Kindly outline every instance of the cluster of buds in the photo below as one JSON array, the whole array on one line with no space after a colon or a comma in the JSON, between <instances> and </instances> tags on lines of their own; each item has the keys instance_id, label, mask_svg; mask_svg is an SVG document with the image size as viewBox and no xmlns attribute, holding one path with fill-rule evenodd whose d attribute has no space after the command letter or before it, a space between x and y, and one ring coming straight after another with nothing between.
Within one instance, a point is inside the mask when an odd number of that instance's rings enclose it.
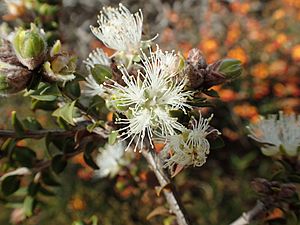
<instances>
[{"instance_id":1,"label":"cluster of buds","mask_svg":"<svg viewBox=\"0 0 300 225\"><path fill-rule=\"evenodd\" d=\"M26 88L28 83L31 78L34 71L43 61L45 57L46 53L46 44L43 32L40 30L38 30L36 26L32 24L31 29L27 30L19 29L16 32L9 35L2 34L0 42L0 95L12 94L20 91Z\"/></svg>"},{"instance_id":2,"label":"cluster of buds","mask_svg":"<svg viewBox=\"0 0 300 225\"><path fill-rule=\"evenodd\" d=\"M186 69L186 73L189 79L189 86L193 89L197 89L202 88L209 89L210 87L224 83L229 80L233 79L241 75L242 69L240 60L232 59L224 59L208 65L205 58L199 49L193 48L195 49L190 50L186 63L187 63Z\"/></svg>"},{"instance_id":3,"label":"cluster of buds","mask_svg":"<svg viewBox=\"0 0 300 225\"><path fill-rule=\"evenodd\" d=\"M33 74L38 73L42 76L43 80L50 82L60 82L64 83L75 78L76 61L76 57L72 56L65 52L62 52L60 41L57 41L52 48L48 51L47 45L44 32L33 24L31 24L31 28L26 30L20 28L15 32L7 34L1 28L0 51L0 94L2 95L13 94L25 89L28 85L31 79Z\"/></svg>"},{"instance_id":4,"label":"cluster of buds","mask_svg":"<svg viewBox=\"0 0 300 225\"><path fill-rule=\"evenodd\" d=\"M293 197L297 192L296 187L294 184L288 183L281 183L277 181L269 181L263 178L255 178L251 183L251 185L254 191L261 195L265 198L266 202L271 203L269 204L273 205L277 203L281 201L279 200L286 200Z\"/></svg>"}]
</instances>

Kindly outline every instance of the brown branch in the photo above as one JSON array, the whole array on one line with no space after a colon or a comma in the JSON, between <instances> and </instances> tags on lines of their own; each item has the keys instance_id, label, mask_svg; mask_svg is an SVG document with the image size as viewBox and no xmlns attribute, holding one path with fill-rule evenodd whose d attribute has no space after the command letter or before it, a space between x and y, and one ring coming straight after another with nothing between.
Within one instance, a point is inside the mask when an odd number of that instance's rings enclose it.
<instances>
[{"instance_id":1,"label":"brown branch","mask_svg":"<svg viewBox=\"0 0 300 225\"><path fill-rule=\"evenodd\" d=\"M80 129L68 130L53 129L41 130L29 131L24 131L24 135L22 135L22 138L26 138L39 139L44 137L48 135L50 136L59 137L64 136L62 137L67 137L74 136L78 131L86 129L81 127ZM13 130L0 130L0 139L1 137L10 138L15 138L19 137L15 131Z\"/></svg>"},{"instance_id":2,"label":"brown branch","mask_svg":"<svg viewBox=\"0 0 300 225\"><path fill-rule=\"evenodd\" d=\"M267 208L261 201L258 201L254 208L253 208L247 212L244 212L240 217L230 224L231 225L247 225L251 223L264 213L266 213L265 212Z\"/></svg>"},{"instance_id":3,"label":"brown branch","mask_svg":"<svg viewBox=\"0 0 300 225\"><path fill-rule=\"evenodd\" d=\"M177 219L178 225L192 225L187 217L187 214L173 184L167 172L163 169L162 162L158 155L151 150L147 151L145 149L142 153L151 168L155 174L158 181L163 190L162 190L169 206L171 211L175 215ZM166 185L170 186L170 189L162 188L168 186Z\"/></svg>"}]
</instances>

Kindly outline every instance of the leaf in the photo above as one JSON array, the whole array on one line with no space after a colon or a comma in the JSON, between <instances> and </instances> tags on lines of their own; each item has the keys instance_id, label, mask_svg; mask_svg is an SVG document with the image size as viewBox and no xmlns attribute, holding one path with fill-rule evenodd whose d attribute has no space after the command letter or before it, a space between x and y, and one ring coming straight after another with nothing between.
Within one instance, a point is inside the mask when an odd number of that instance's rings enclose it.
<instances>
[{"instance_id":1,"label":"leaf","mask_svg":"<svg viewBox=\"0 0 300 225\"><path fill-rule=\"evenodd\" d=\"M90 154L86 152L84 154L84 160L87 164L88 165L92 168L96 170L99 169L98 165L95 163L91 155L92 154Z\"/></svg>"},{"instance_id":2,"label":"leaf","mask_svg":"<svg viewBox=\"0 0 300 225\"><path fill-rule=\"evenodd\" d=\"M26 196L24 202L23 201L23 206L24 212L27 217L31 217L33 215L34 203L35 202L34 198L30 196Z\"/></svg>"},{"instance_id":3,"label":"leaf","mask_svg":"<svg viewBox=\"0 0 300 225\"><path fill-rule=\"evenodd\" d=\"M98 217L95 215L93 215L90 219L90 220L92 224L90 225L97 225L98 223Z\"/></svg>"},{"instance_id":4,"label":"leaf","mask_svg":"<svg viewBox=\"0 0 300 225\"><path fill-rule=\"evenodd\" d=\"M54 156L51 163L51 166L54 172L58 174L62 172L65 168L67 166L67 162L64 156L65 155L59 154L55 156Z\"/></svg>"},{"instance_id":5,"label":"leaf","mask_svg":"<svg viewBox=\"0 0 300 225\"><path fill-rule=\"evenodd\" d=\"M27 147L15 147L15 148L12 155L13 160L17 161L20 165L25 167L32 168L36 159L36 153L31 149Z\"/></svg>"},{"instance_id":6,"label":"leaf","mask_svg":"<svg viewBox=\"0 0 300 225\"><path fill-rule=\"evenodd\" d=\"M99 85L100 84L101 84L109 78L113 77L112 76L112 72L110 68L110 67L105 66L103 65L97 64L93 67L95 68L92 68L91 72L93 77Z\"/></svg>"},{"instance_id":7,"label":"leaf","mask_svg":"<svg viewBox=\"0 0 300 225\"><path fill-rule=\"evenodd\" d=\"M81 94L81 91L80 86L78 81L74 81L72 82L68 82L65 87L65 91L71 95L71 97L75 98L79 98Z\"/></svg>"},{"instance_id":8,"label":"leaf","mask_svg":"<svg viewBox=\"0 0 300 225\"><path fill-rule=\"evenodd\" d=\"M32 182L31 182L28 188L28 194L31 196L35 196L38 192L40 189L40 183L35 183L34 181Z\"/></svg>"},{"instance_id":9,"label":"leaf","mask_svg":"<svg viewBox=\"0 0 300 225\"><path fill-rule=\"evenodd\" d=\"M42 180L46 185L53 186L58 186L60 185L49 171L46 171L42 173Z\"/></svg>"},{"instance_id":10,"label":"leaf","mask_svg":"<svg viewBox=\"0 0 300 225\"><path fill-rule=\"evenodd\" d=\"M213 90L214 89L211 89L207 90L203 90L202 92L208 96L213 97L219 98L220 97L217 91Z\"/></svg>"},{"instance_id":11,"label":"leaf","mask_svg":"<svg viewBox=\"0 0 300 225\"><path fill-rule=\"evenodd\" d=\"M172 187L171 183L167 183L167 184L163 186L159 186L155 187L155 191L157 195L157 196L161 196L160 195L163 190L171 191L171 185Z\"/></svg>"},{"instance_id":12,"label":"leaf","mask_svg":"<svg viewBox=\"0 0 300 225\"><path fill-rule=\"evenodd\" d=\"M57 96L51 95L31 95L32 98L40 101L53 101L57 99Z\"/></svg>"},{"instance_id":13,"label":"leaf","mask_svg":"<svg viewBox=\"0 0 300 225\"><path fill-rule=\"evenodd\" d=\"M59 117L57 118L62 118L64 120L68 123L74 126L75 124L73 120L73 115L75 107L75 105L76 101L73 101L73 102L65 104L64 106L55 110L52 114L52 116Z\"/></svg>"},{"instance_id":14,"label":"leaf","mask_svg":"<svg viewBox=\"0 0 300 225\"><path fill-rule=\"evenodd\" d=\"M184 168L184 166L180 165L176 165L176 168L174 172L172 172L171 176L172 178L179 174Z\"/></svg>"},{"instance_id":15,"label":"leaf","mask_svg":"<svg viewBox=\"0 0 300 225\"><path fill-rule=\"evenodd\" d=\"M26 96L30 95L33 99L41 101L45 101L50 102L55 101L58 96L61 96L61 93L57 85L56 84L48 85L50 84L41 83L38 88L38 89L34 91L30 91L25 94L25 96Z\"/></svg>"},{"instance_id":16,"label":"leaf","mask_svg":"<svg viewBox=\"0 0 300 225\"><path fill-rule=\"evenodd\" d=\"M118 132L114 131L112 131L109 135L108 139L108 143L111 145L113 145L116 141L118 136Z\"/></svg>"},{"instance_id":17,"label":"leaf","mask_svg":"<svg viewBox=\"0 0 300 225\"><path fill-rule=\"evenodd\" d=\"M4 179L1 184L1 189L3 193L7 196L12 194L18 190L20 186L20 180L19 176L15 175L13 176L9 176Z\"/></svg>"},{"instance_id":18,"label":"leaf","mask_svg":"<svg viewBox=\"0 0 300 225\"><path fill-rule=\"evenodd\" d=\"M150 212L146 218L148 220L149 220L154 217L156 216L163 215L167 215L171 214L169 212L169 210L162 206L160 206L154 209L154 210Z\"/></svg>"},{"instance_id":19,"label":"leaf","mask_svg":"<svg viewBox=\"0 0 300 225\"><path fill-rule=\"evenodd\" d=\"M55 101L50 102L35 100L37 99L32 99L31 104L31 109L33 110L40 109L48 111L52 111L56 109L58 106L57 107L57 102Z\"/></svg>"},{"instance_id":20,"label":"leaf","mask_svg":"<svg viewBox=\"0 0 300 225\"><path fill-rule=\"evenodd\" d=\"M17 111L12 111L12 118L11 116L12 126L13 126L15 131L16 131L17 136L20 137L24 135L24 128L22 124L17 117L16 112Z\"/></svg>"},{"instance_id":21,"label":"leaf","mask_svg":"<svg viewBox=\"0 0 300 225\"><path fill-rule=\"evenodd\" d=\"M25 129L30 130L41 130L42 128L41 124L33 117L28 117L22 121Z\"/></svg>"}]
</instances>

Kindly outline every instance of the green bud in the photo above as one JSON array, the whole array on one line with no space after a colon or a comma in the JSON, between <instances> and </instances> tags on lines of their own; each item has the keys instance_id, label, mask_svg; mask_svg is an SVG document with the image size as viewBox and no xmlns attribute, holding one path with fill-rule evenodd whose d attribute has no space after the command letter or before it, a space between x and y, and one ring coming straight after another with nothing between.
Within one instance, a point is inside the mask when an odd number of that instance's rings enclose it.
<instances>
[{"instance_id":1,"label":"green bud","mask_svg":"<svg viewBox=\"0 0 300 225\"><path fill-rule=\"evenodd\" d=\"M32 70L42 63L45 57L46 51L46 44L44 36L38 28L33 24L31 24L31 29L29 30L24 30L20 28L16 33L14 36L13 41L13 46L19 61L29 69Z\"/></svg>"},{"instance_id":2,"label":"green bud","mask_svg":"<svg viewBox=\"0 0 300 225\"><path fill-rule=\"evenodd\" d=\"M218 70L220 73L224 74L227 79L234 79L238 77L242 74L242 68L241 61L234 59L229 58L227 59L223 59L220 64Z\"/></svg>"}]
</instances>

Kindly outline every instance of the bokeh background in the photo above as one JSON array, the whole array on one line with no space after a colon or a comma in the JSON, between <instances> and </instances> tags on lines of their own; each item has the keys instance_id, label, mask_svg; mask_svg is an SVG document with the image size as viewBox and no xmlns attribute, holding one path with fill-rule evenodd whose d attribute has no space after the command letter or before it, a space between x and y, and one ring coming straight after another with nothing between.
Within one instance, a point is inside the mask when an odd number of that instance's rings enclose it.
<instances>
[{"instance_id":1,"label":"bokeh background","mask_svg":"<svg viewBox=\"0 0 300 225\"><path fill-rule=\"evenodd\" d=\"M242 211L252 208L255 204L257 198L249 183L256 177L269 177L274 169L272 160L262 155L258 147L247 136L246 124L257 121L259 116L277 112L281 110L288 113L293 112L300 113L300 0L246 0L242 1L236 0L219 1L215 0L146 0L125 0L121 2L133 12L141 8L144 14L144 28L145 38L152 38L158 33L157 41L163 50L179 50L186 57L189 50L196 47L204 53L209 63L225 57L237 58L242 61L244 69L242 77L226 85L214 87L220 95L219 100L214 100L214 108L204 108L203 112L211 112L215 115L212 124L221 131L226 145L221 149L212 151L206 164L199 168L188 168L175 177L176 184L190 216L195 224L226 225L241 215ZM23 224L69 225L75 220L83 220L95 215L99 218L100 224L107 225L172 224L172 217L162 215L146 219L152 210L165 204L164 198L156 196L154 189L156 181L142 157L137 154L130 165L122 170L114 179L101 179L93 177L93 172L83 161L82 156L75 157L58 179L62 185L53 190L58 196L45 198L46 210L42 210ZM81 60L86 58L91 49L104 46L90 32L89 25L95 25L98 12L103 6L116 5L120 2L113 0L64 0L59 16L62 41L67 48L78 55ZM20 94L9 98L0 98L0 128L9 128L10 111L16 110L20 118L35 114L42 125L50 128L54 126L54 121L46 112L40 111L31 112L28 107L29 101ZM0 224L10 224L12 210L0 204ZM3 0L0 6L1 20L11 23L18 22L9 16ZM35 141L29 144L38 151L44 147L41 141Z\"/></svg>"}]
</instances>

